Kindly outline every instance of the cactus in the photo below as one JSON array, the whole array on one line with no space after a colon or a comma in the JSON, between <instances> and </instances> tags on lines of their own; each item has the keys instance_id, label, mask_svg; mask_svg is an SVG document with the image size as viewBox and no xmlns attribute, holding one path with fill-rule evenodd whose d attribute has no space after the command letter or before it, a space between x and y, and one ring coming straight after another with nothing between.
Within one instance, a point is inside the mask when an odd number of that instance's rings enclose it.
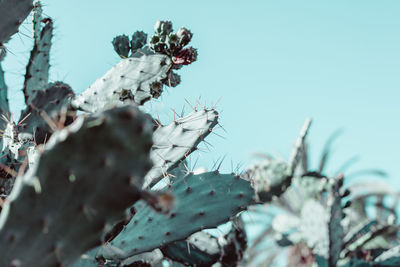
<instances>
[{"instance_id":1,"label":"cactus","mask_svg":"<svg viewBox=\"0 0 400 267\"><path fill-rule=\"evenodd\" d=\"M265 261L272 265L273 259L277 257L283 249L289 250L288 266L374 266L396 266L396 256L389 253L390 249L399 244L398 238L397 214L394 210L400 194L392 188L382 183L356 183L350 186L343 186L343 177L340 173L337 178L330 178L322 174L329 155L329 148L332 138L328 144L325 148L317 171L310 170L307 161L307 152L305 144L298 143L300 158L298 164L301 168L296 169L290 185L279 197L273 198L269 205L276 209L271 223L249 248L246 252L244 263L251 265L256 263L261 257L254 250L267 245L261 241L271 240L272 244L268 243L270 253L264 253ZM380 215L373 220L367 210L372 208L365 202L368 197L379 197L376 208ZM381 200L385 197L390 197L395 200L393 207L388 206ZM388 261L377 262L379 255L385 255L385 251L388 251Z\"/></svg>"}]
</instances>

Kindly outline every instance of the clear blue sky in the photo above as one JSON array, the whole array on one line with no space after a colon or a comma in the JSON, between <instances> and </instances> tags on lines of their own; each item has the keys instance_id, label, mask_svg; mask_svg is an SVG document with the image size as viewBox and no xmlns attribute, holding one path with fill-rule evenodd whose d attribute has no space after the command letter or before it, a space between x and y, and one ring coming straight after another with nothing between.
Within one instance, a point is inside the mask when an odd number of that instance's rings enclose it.
<instances>
[{"instance_id":1,"label":"clear blue sky","mask_svg":"<svg viewBox=\"0 0 400 267\"><path fill-rule=\"evenodd\" d=\"M199 162L207 167L212 165L213 160L226 156L224 165L226 170L230 170L230 162L249 164L254 160L250 155L254 152L266 152L280 154L287 158L300 128L306 117L311 116L314 120L309 137L315 164L326 138L337 129L342 128L346 131L334 145L334 154L328 170L334 171L346 160L355 155L362 156L352 170L367 168L381 168L387 171L394 184L400 189L400 159L399 155L400 147L400 32L399 1L340 0L334 1L274 1L270 0L248 1L199 1L151 1L118 0L114 1L95 0L45 0L45 13L53 17L56 26L52 58L51 80L64 80L77 92L81 92L120 60L110 42L116 34L131 34L138 29L152 33L154 23L157 19L172 20L176 29L183 25L195 32L192 45L199 49L199 57L197 62L180 71L182 82L180 86L171 89L152 105L152 109L163 114L170 108L182 109L186 99L194 103L198 97L202 103L212 104L222 97L217 107L221 112L221 123L226 131L218 131L225 139L214 136L207 140L214 146L210 152L202 153ZM3 66L8 72L6 77L10 90L10 99L15 114L23 106L22 93L22 78L31 47L29 23L25 23L21 33L9 43L10 52Z\"/></svg>"}]
</instances>

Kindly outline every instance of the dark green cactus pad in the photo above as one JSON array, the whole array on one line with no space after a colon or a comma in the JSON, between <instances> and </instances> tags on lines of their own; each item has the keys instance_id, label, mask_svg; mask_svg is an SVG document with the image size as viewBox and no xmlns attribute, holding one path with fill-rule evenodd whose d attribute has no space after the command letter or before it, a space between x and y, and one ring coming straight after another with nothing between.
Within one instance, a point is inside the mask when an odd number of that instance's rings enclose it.
<instances>
[{"instance_id":1,"label":"dark green cactus pad","mask_svg":"<svg viewBox=\"0 0 400 267\"><path fill-rule=\"evenodd\" d=\"M114 49L121 58L127 58L129 54L130 50L130 44L129 37L125 35L119 35L114 38L112 42Z\"/></svg>"},{"instance_id":2,"label":"dark green cactus pad","mask_svg":"<svg viewBox=\"0 0 400 267\"><path fill-rule=\"evenodd\" d=\"M213 109L200 109L193 112L182 118L177 119L169 125L160 125L155 131L153 135L153 140L154 144L151 150L150 156L153 161L153 167L146 176L144 186L154 185L157 182L169 171L174 168L190 154L197 149L197 147L202 140L211 133L213 128L218 124L218 112Z\"/></svg>"},{"instance_id":3,"label":"dark green cactus pad","mask_svg":"<svg viewBox=\"0 0 400 267\"><path fill-rule=\"evenodd\" d=\"M159 249L155 249L154 251L142 253L128 258L122 261L118 266L126 267L141 266L157 267L156 266L162 267L163 265L163 260L165 259L163 254ZM115 262L111 262L114 263L115 265Z\"/></svg>"},{"instance_id":4,"label":"dark green cactus pad","mask_svg":"<svg viewBox=\"0 0 400 267\"><path fill-rule=\"evenodd\" d=\"M44 119L47 118L52 120L55 126L60 121L64 121L62 127L71 124L76 113L71 109L70 104L71 100L74 95L74 93L69 85L58 82L49 85L47 89L36 92L35 97L27 108L21 112L20 121L18 125L18 132L31 135L33 140L38 144L41 144L48 140L54 130L49 124L52 123Z\"/></svg>"},{"instance_id":5,"label":"dark green cactus pad","mask_svg":"<svg viewBox=\"0 0 400 267\"><path fill-rule=\"evenodd\" d=\"M163 214L157 213L144 203L139 202L134 206L137 212L128 225L122 231L118 236L103 248L100 254L106 258L115 259L121 259L160 247L174 241L185 239L191 234L202 229L215 227L224 222L253 203L254 192L249 182L233 174L220 174L216 171L197 175L189 174L185 176L175 178L172 184L162 191L174 194L175 200L175 207L167 214Z\"/></svg>"},{"instance_id":6,"label":"dark green cactus pad","mask_svg":"<svg viewBox=\"0 0 400 267\"><path fill-rule=\"evenodd\" d=\"M161 250L166 257L172 260L182 263L186 265L197 266L210 266L214 263L217 262L221 255L222 249L219 243L217 238L210 235L210 234L203 232L197 232L189 237L188 239L171 243L161 248Z\"/></svg>"},{"instance_id":7,"label":"dark green cactus pad","mask_svg":"<svg viewBox=\"0 0 400 267\"><path fill-rule=\"evenodd\" d=\"M51 39L53 35L53 23L51 19L48 18L43 20L45 24L43 28L40 33L40 38L36 39L33 50L31 52L30 58L26 70L23 91L25 99L25 102L28 106L36 96L37 92L44 90L48 87L49 72L50 66L49 60L50 60Z\"/></svg>"},{"instance_id":8,"label":"dark green cactus pad","mask_svg":"<svg viewBox=\"0 0 400 267\"><path fill-rule=\"evenodd\" d=\"M146 44L147 40L147 34L142 31L137 31L132 35L131 44L132 53L135 53L136 51L136 50L140 49Z\"/></svg>"},{"instance_id":9,"label":"dark green cactus pad","mask_svg":"<svg viewBox=\"0 0 400 267\"><path fill-rule=\"evenodd\" d=\"M38 267L51 266L67 266L76 260L84 252L103 243L103 235L115 223L125 218L125 210L136 202L141 196L141 187L144 175L151 167L149 153L152 142L152 124L147 117L135 107L126 106L114 109L89 117L80 117L70 126L53 134L40 156L39 162L23 176L17 178L15 185L0 215L0 248L2 255L0 259L0 266Z\"/></svg>"},{"instance_id":10,"label":"dark green cactus pad","mask_svg":"<svg viewBox=\"0 0 400 267\"><path fill-rule=\"evenodd\" d=\"M376 220L372 220L363 222L358 226L353 229L347 233L343 240L344 241L343 246L342 253L341 257L348 257L349 255L356 254L356 252L362 250L366 246L373 247L373 240L378 237L384 238L386 233L393 230L391 226L386 224L381 223ZM391 242L387 241L386 249ZM379 244L378 248L379 247L383 248L382 244ZM397 226L392 226L395 228Z\"/></svg>"},{"instance_id":11,"label":"dark green cactus pad","mask_svg":"<svg viewBox=\"0 0 400 267\"><path fill-rule=\"evenodd\" d=\"M87 89L81 94L73 99L72 104L75 109L93 112L110 108L127 101L132 101L138 104L143 104L151 99L159 96L162 92L162 86L161 81L166 78L170 69L171 60L167 56L158 54L148 55L144 54L139 57L134 57L123 59L101 78L97 80Z\"/></svg>"},{"instance_id":12,"label":"dark green cactus pad","mask_svg":"<svg viewBox=\"0 0 400 267\"><path fill-rule=\"evenodd\" d=\"M17 1L13 0L1 0L0 3L0 45L8 41L12 35L18 32L19 27L28 15L33 8L33 0L21 0Z\"/></svg>"}]
</instances>

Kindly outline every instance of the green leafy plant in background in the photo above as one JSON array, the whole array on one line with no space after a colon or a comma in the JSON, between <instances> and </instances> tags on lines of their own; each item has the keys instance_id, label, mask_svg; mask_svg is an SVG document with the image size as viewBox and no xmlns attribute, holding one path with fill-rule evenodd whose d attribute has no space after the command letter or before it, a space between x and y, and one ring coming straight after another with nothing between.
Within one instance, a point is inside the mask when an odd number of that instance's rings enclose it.
<instances>
[{"instance_id":1,"label":"green leafy plant in background","mask_svg":"<svg viewBox=\"0 0 400 267\"><path fill-rule=\"evenodd\" d=\"M256 215L263 215L264 230L253 240L246 252L245 262L249 265L271 266L285 253L287 266L397 266L398 255L392 252L398 245L398 220L396 208L400 194L384 183L368 182L359 182L351 184L344 184L345 177L340 172L331 178L323 173L331 153L331 145L339 133L335 133L327 142L321 156L318 168L314 170L309 168L309 156L307 142L303 142L301 152L300 160L290 186L285 192L268 203L250 210ZM266 160L253 166L247 171L247 175L252 175L257 177L254 181L262 180L266 182L276 178L271 175L277 170L270 157ZM383 175L383 171L375 170L364 170L357 173L366 173ZM352 159L342 166L348 166ZM393 202L390 206L388 200ZM375 199L375 203L369 201ZM255 223L250 220L249 224Z\"/></svg>"},{"instance_id":2,"label":"green leafy plant in background","mask_svg":"<svg viewBox=\"0 0 400 267\"><path fill-rule=\"evenodd\" d=\"M312 122L308 119L301 131L288 162L269 159L251 167L241 175L220 173L218 169L210 171L189 171L185 160L218 125L219 113L213 108L194 108L190 114L177 118L166 124L146 113L143 108L144 103L161 96L165 86L174 87L180 84L179 69L197 60L197 49L188 46L193 35L187 28L181 28L174 32L171 21L157 21L152 37L141 31L115 37L111 44L122 60L79 95L65 82L49 83L50 55L54 24L51 18L43 17L40 1L0 0L0 62L6 56L7 42L27 17L32 13L33 35L33 47L26 70L23 90L26 107L21 113L19 121L14 122L10 113L4 72L0 65L1 159L0 186L1 202L0 225L0 266L74 266L78 267L103 266L181 266L223 266L272 265L276 255L285 248L289 248L287 262L288 266L398 266L397 213L383 201L386 196L398 197L398 193L382 185L358 184L346 186L343 175L327 176L322 173L329 153L324 153L318 171L309 171L307 163L306 136ZM248 231L251 225L244 211L265 213L270 206L282 211L271 216L272 222L264 233L254 240L248 239ZM376 218L371 217L367 209L369 197L377 197ZM223 225L228 227L222 235L216 235L208 230ZM259 261L257 256L260 252L267 257Z\"/></svg>"}]
</instances>

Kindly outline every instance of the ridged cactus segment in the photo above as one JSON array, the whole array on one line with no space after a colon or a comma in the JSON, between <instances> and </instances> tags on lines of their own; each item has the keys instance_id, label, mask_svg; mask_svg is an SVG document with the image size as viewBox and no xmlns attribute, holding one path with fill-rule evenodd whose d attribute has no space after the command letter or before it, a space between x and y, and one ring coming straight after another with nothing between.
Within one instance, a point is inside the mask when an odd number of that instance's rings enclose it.
<instances>
[{"instance_id":1,"label":"ridged cactus segment","mask_svg":"<svg viewBox=\"0 0 400 267\"><path fill-rule=\"evenodd\" d=\"M129 54L130 50L130 46L129 37L125 35L118 35L120 36L116 36L113 40L112 43L114 47L114 49L121 58L127 58Z\"/></svg>"},{"instance_id":2,"label":"ridged cactus segment","mask_svg":"<svg viewBox=\"0 0 400 267\"><path fill-rule=\"evenodd\" d=\"M160 247L174 241L181 240L186 238L193 233L203 229L215 227L224 222L253 203L254 193L253 189L247 181L233 174L220 174L217 172L210 172L197 175L189 174L185 176L175 178L170 186L162 191L169 192L174 195L176 205L167 215L163 214L157 213L142 202L138 202L134 207L137 212L130 222L110 244L107 244L101 253L105 258L116 259L121 259ZM114 253L117 250L122 253Z\"/></svg>"},{"instance_id":3,"label":"ridged cactus segment","mask_svg":"<svg viewBox=\"0 0 400 267\"><path fill-rule=\"evenodd\" d=\"M155 130L153 137L154 144L150 155L154 165L150 171L146 176L144 186L154 185L156 183L170 170L174 168L191 153L196 150L199 144L207 135L211 133L213 128L218 124L218 112L213 109L202 109L194 111L183 118L179 118L170 124L165 126L161 125Z\"/></svg>"},{"instance_id":4,"label":"ridged cactus segment","mask_svg":"<svg viewBox=\"0 0 400 267\"><path fill-rule=\"evenodd\" d=\"M154 97L158 97L162 92L161 81L166 78L170 67L171 61L166 55L143 55L140 57L123 59L102 77L81 94L72 101L72 105L77 109L92 112L109 108L114 106L127 100L131 100L138 104L142 104Z\"/></svg>"},{"instance_id":5,"label":"ridged cactus segment","mask_svg":"<svg viewBox=\"0 0 400 267\"><path fill-rule=\"evenodd\" d=\"M53 127L62 127L71 124L76 111L71 110L70 105L71 100L74 95L74 93L69 85L59 82L47 85L50 86L44 90L36 92L35 97L27 108L21 112L20 121L18 124L18 131L26 135L26 136L30 135L32 140L35 140L36 144L41 144L48 140L54 131ZM63 125L56 125L61 123Z\"/></svg>"},{"instance_id":6,"label":"ridged cactus segment","mask_svg":"<svg viewBox=\"0 0 400 267\"><path fill-rule=\"evenodd\" d=\"M395 267L400 266L400 246L398 245L384 252L380 255L374 260L374 265L372 266L378 266Z\"/></svg>"},{"instance_id":7,"label":"ridged cactus segment","mask_svg":"<svg viewBox=\"0 0 400 267\"><path fill-rule=\"evenodd\" d=\"M0 216L0 249L2 253L0 260L0 266L17 266L21 267L32 266L67 266L77 259L84 252L101 244L104 232L114 224L125 217L125 210L140 198L142 179L151 166L149 155L152 139L152 124L146 116L136 108L127 106L110 110L90 117L81 117L68 127L53 134L41 155L38 163L23 176L18 177L12 192L4 206Z\"/></svg>"},{"instance_id":8,"label":"ridged cactus segment","mask_svg":"<svg viewBox=\"0 0 400 267\"><path fill-rule=\"evenodd\" d=\"M12 35L18 32L19 27L25 19L29 14L33 8L33 0L17 0L19 1L11 0L1 0L0 3L0 45L8 41Z\"/></svg>"},{"instance_id":9,"label":"ridged cactus segment","mask_svg":"<svg viewBox=\"0 0 400 267\"><path fill-rule=\"evenodd\" d=\"M182 263L186 265L197 266L210 266L214 263L220 258L222 249L219 243L217 238L210 235L210 234L203 232L197 232L189 237L188 239L171 243L166 246L162 247L161 250L166 257L172 260Z\"/></svg>"},{"instance_id":10,"label":"ridged cactus segment","mask_svg":"<svg viewBox=\"0 0 400 267\"><path fill-rule=\"evenodd\" d=\"M0 116L3 115L7 117L9 113L9 108L8 93L8 89L5 80L4 70L3 70L0 62ZM3 119L0 119L0 129L3 130L5 129L6 123Z\"/></svg>"},{"instance_id":11,"label":"ridged cactus segment","mask_svg":"<svg viewBox=\"0 0 400 267\"><path fill-rule=\"evenodd\" d=\"M41 31L39 39L35 42L34 47L31 53L28 65L27 65L23 91L25 99L25 102L28 106L35 97L37 92L41 91L46 89L48 85L49 74L50 64L49 64L51 44L51 39L53 35L53 23L51 19L48 18L43 20L45 25Z\"/></svg>"}]
</instances>

